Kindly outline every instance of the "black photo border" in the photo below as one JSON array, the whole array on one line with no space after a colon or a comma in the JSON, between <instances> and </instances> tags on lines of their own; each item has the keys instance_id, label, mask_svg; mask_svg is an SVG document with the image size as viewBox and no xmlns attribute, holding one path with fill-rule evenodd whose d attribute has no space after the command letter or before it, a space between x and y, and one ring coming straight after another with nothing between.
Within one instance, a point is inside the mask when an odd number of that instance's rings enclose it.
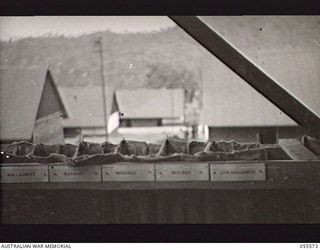
<instances>
[{"instance_id":1,"label":"black photo border","mask_svg":"<svg viewBox=\"0 0 320 250\"><path fill-rule=\"evenodd\" d=\"M216 225L139 225L117 225L0 225L0 242L315 242L319 241L320 224L300 225L295 224L289 225L236 225L232 224ZM319 0L213 0L94 0L87 1L75 0L1 0L0 5L0 16L67 15L173 15L320 15Z\"/></svg>"}]
</instances>

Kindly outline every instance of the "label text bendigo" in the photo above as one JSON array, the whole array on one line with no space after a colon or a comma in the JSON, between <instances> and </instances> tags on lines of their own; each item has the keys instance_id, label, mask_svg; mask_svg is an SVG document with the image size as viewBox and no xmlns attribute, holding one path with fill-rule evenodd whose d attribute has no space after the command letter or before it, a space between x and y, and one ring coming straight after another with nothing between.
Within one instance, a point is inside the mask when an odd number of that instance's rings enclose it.
<instances>
[{"instance_id":1,"label":"label text bendigo","mask_svg":"<svg viewBox=\"0 0 320 250\"><path fill-rule=\"evenodd\" d=\"M137 171L116 171L116 174L119 175L137 175Z\"/></svg>"},{"instance_id":2,"label":"label text bendigo","mask_svg":"<svg viewBox=\"0 0 320 250\"><path fill-rule=\"evenodd\" d=\"M186 171L180 170L182 171L171 171L171 174L176 175L190 175L191 173L191 171L190 170Z\"/></svg>"}]
</instances>

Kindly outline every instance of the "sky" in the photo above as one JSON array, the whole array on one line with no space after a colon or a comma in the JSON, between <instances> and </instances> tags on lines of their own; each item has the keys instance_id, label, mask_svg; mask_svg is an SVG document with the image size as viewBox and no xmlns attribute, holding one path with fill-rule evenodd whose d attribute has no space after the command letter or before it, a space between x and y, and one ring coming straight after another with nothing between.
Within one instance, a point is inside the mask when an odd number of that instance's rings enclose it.
<instances>
[{"instance_id":1,"label":"sky","mask_svg":"<svg viewBox=\"0 0 320 250\"><path fill-rule=\"evenodd\" d=\"M33 17L0 17L0 40L18 39L31 36L36 37L51 34L70 36L77 36L82 34L95 32L98 31L109 30L117 33L130 32L149 32L176 26L167 16L35 16Z\"/></svg>"}]
</instances>

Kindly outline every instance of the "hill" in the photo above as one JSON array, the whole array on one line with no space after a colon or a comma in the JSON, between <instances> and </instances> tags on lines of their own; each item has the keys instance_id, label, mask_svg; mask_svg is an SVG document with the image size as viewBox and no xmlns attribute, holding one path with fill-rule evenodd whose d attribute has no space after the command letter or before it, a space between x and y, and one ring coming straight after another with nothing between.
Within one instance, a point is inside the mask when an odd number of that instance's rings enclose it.
<instances>
[{"instance_id":1,"label":"hill","mask_svg":"<svg viewBox=\"0 0 320 250\"><path fill-rule=\"evenodd\" d=\"M26 38L16 41L0 42L0 67L14 67L19 68L49 65L55 79L58 85L80 86L101 85L100 61L95 42L101 36L103 40L104 60L104 72L109 92L115 89L148 88L185 88L187 92L187 116L192 120L197 120L198 111L201 107L201 93L203 65L210 57L209 53L178 27L175 27L158 32L148 33L126 33L120 34L107 31L89 34L78 37L51 36L35 38ZM205 17L205 20L230 41L245 53L263 50L274 50L279 51L300 49L319 50L320 32L319 26L320 22L320 17L288 17Z\"/></svg>"}]
</instances>

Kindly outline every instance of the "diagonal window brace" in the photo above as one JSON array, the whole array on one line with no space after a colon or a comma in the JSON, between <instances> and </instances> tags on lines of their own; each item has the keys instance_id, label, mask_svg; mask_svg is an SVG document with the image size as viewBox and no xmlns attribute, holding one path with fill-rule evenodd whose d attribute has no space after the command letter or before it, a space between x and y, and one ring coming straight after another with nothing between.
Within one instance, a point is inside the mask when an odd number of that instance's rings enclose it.
<instances>
[{"instance_id":1,"label":"diagonal window brace","mask_svg":"<svg viewBox=\"0 0 320 250\"><path fill-rule=\"evenodd\" d=\"M244 80L251 86L269 100L298 124L305 129L307 134L315 137L320 138L320 118L286 90L282 87L273 79L260 69L252 62L242 54L222 37L212 29L201 19L195 16L169 16L174 22L223 63Z\"/></svg>"}]
</instances>

